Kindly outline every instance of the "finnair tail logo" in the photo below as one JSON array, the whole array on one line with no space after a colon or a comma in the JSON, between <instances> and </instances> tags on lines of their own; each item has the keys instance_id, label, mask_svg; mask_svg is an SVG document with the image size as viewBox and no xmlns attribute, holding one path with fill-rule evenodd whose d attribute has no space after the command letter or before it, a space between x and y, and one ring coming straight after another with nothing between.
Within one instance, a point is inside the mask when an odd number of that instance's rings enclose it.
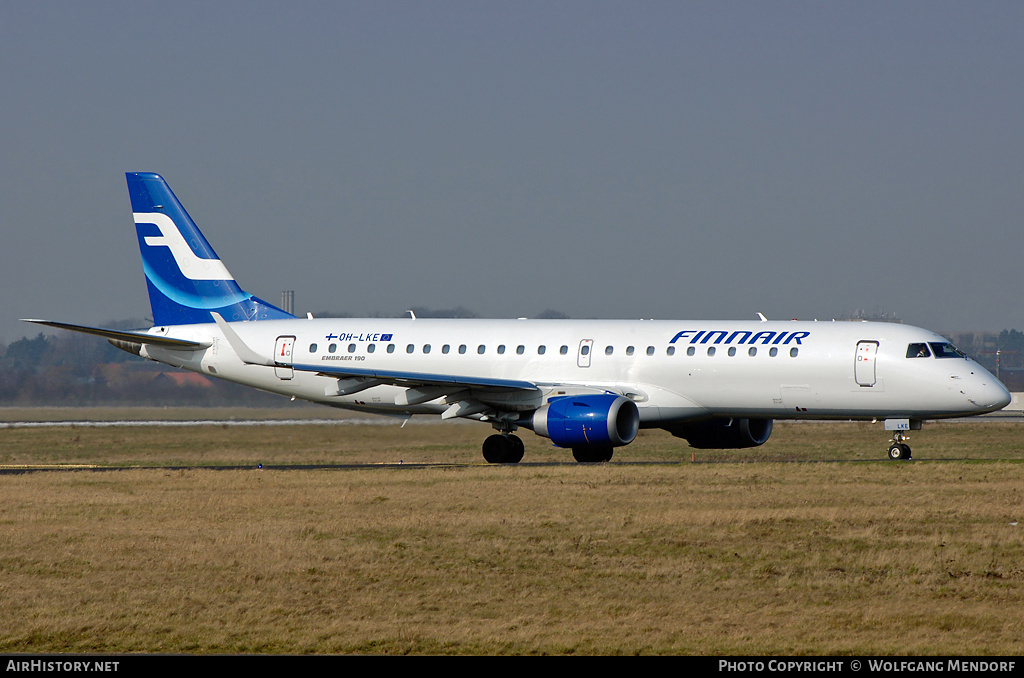
<instances>
[{"instance_id":1,"label":"finnair tail logo","mask_svg":"<svg viewBox=\"0 0 1024 678\"><path fill-rule=\"evenodd\" d=\"M145 244L152 247L161 246L168 247L182 274L190 280L234 280L220 259L203 259L196 256L170 217L161 213L134 213L135 223L154 224L160 230L161 236L145 236Z\"/></svg>"}]
</instances>

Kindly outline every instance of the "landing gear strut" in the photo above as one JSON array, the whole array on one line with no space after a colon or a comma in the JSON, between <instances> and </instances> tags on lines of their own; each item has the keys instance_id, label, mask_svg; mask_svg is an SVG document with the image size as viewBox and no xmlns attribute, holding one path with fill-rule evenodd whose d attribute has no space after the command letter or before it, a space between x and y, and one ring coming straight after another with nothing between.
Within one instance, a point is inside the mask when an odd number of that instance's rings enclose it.
<instances>
[{"instance_id":1,"label":"landing gear strut","mask_svg":"<svg viewBox=\"0 0 1024 678\"><path fill-rule=\"evenodd\" d=\"M483 456L488 463L518 463L523 458L525 449L524 443L518 436L511 434L495 434L488 437L483 444Z\"/></svg>"},{"instance_id":2,"label":"landing gear strut","mask_svg":"<svg viewBox=\"0 0 1024 678\"><path fill-rule=\"evenodd\" d=\"M911 460L911 447L903 441L907 439L901 431L895 431L890 445L888 449L888 457L892 460Z\"/></svg>"}]
</instances>

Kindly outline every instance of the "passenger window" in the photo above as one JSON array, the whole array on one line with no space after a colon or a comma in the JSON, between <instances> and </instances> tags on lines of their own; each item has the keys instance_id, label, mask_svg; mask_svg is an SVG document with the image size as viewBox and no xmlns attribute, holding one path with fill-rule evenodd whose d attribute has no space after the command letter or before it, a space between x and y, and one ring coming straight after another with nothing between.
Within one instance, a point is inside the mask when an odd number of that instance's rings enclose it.
<instances>
[{"instance_id":1,"label":"passenger window","mask_svg":"<svg viewBox=\"0 0 1024 678\"><path fill-rule=\"evenodd\" d=\"M523 355L525 351L525 347L524 345L521 345L517 346L516 351L517 355Z\"/></svg>"},{"instance_id":2,"label":"passenger window","mask_svg":"<svg viewBox=\"0 0 1024 678\"><path fill-rule=\"evenodd\" d=\"M408 344L406 350L408 354L410 354L414 352L414 345L412 344Z\"/></svg>"},{"instance_id":3,"label":"passenger window","mask_svg":"<svg viewBox=\"0 0 1024 678\"><path fill-rule=\"evenodd\" d=\"M336 344L332 343L331 343L328 348L329 353L335 353L337 346Z\"/></svg>"},{"instance_id":4,"label":"passenger window","mask_svg":"<svg viewBox=\"0 0 1024 678\"><path fill-rule=\"evenodd\" d=\"M505 350L505 345L499 345L497 348L497 353L500 354L504 354Z\"/></svg>"},{"instance_id":5,"label":"passenger window","mask_svg":"<svg viewBox=\"0 0 1024 678\"><path fill-rule=\"evenodd\" d=\"M484 345L479 345L477 350L478 354L484 354L486 349Z\"/></svg>"},{"instance_id":6,"label":"passenger window","mask_svg":"<svg viewBox=\"0 0 1024 678\"><path fill-rule=\"evenodd\" d=\"M568 351L568 346L566 345L562 345L559 351L561 355L567 355Z\"/></svg>"},{"instance_id":7,"label":"passenger window","mask_svg":"<svg viewBox=\"0 0 1024 678\"><path fill-rule=\"evenodd\" d=\"M590 346L589 345L585 345L581 347L581 355L585 356L589 355L590 350Z\"/></svg>"},{"instance_id":8,"label":"passenger window","mask_svg":"<svg viewBox=\"0 0 1024 678\"><path fill-rule=\"evenodd\" d=\"M676 350L674 346L668 346L666 350L666 355L671 356L673 356Z\"/></svg>"},{"instance_id":9,"label":"passenger window","mask_svg":"<svg viewBox=\"0 0 1024 678\"><path fill-rule=\"evenodd\" d=\"M467 346L463 344L459 346L458 350L459 354L465 354L467 350Z\"/></svg>"},{"instance_id":10,"label":"passenger window","mask_svg":"<svg viewBox=\"0 0 1024 678\"><path fill-rule=\"evenodd\" d=\"M728 350L728 354L731 358L732 357L736 355L736 348L731 346Z\"/></svg>"},{"instance_id":11,"label":"passenger window","mask_svg":"<svg viewBox=\"0 0 1024 678\"><path fill-rule=\"evenodd\" d=\"M315 354L318 348L316 343L312 343L309 347L309 351L311 354Z\"/></svg>"},{"instance_id":12,"label":"passenger window","mask_svg":"<svg viewBox=\"0 0 1024 678\"><path fill-rule=\"evenodd\" d=\"M375 351L375 344L370 343L367 347L367 352L370 353L374 353Z\"/></svg>"},{"instance_id":13,"label":"passenger window","mask_svg":"<svg viewBox=\"0 0 1024 678\"><path fill-rule=\"evenodd\" d=\"M646 354L649 356L653 356L655 352L655 348L652 346L648 346L646 350Z\"/></svg>"},{"instance_id":14,"label":"passenger window","mask_svg":"<svg viewBox=\"0 0 1024 678\"><path fill-rule=\"evenodd\" d=\"M612 346L607 346L605 350L605 354L609 356L613 354L613 350L614 350Z\"/></svg>"},{"instance_id":15,"label":"passenger window","mask_svg":"<svg viewBox=\"0 0 1024 678\"><path fill-rule=\"evenodd\" d=\"M635 350L633 346L628 346L626 350L626 355L631 357L634 353L634 349Z\"/></svg>"},{"instance_id":16,"label":"passenger window","mask_svg":"<svg viewBox=\"0 0 1024 678\"><path fill-rule=\"evenodd\" d=\"M353 354L356 350L356 344L351 342L348 346L348 352Z\"/></svg>"},{"instance_id":17,"label":"passenger window","mask_svg":"<svg viewBox=\"0 0 1024 678\"><path fill-rule=\"evenodd\" d=\"M541 345L539 346L538 347L538 355L544 355L546 351L546 346L542 345Z\"/></svg>"},{"instance_id":18,"label":"passenger window","mask_svg":"<svg viewBox=\"0 0 1024 678\"><path fill-rule=\"evenodd\" d=\"M795 358L798 354L798 350L796 347L792 347L790 351L790 356Z\"/></svg>"},{"instance_id":19,"label":"passenger window","mask_svg":"<svg viewBox=\"0 0 1024 678\"><path fill-rule=\"evenodd\" d=\"M424 354L429 354L431 350L431 345L429 344L425 344L422 349Z\"/></svg>"},{"instance_id":20,"label":"passenger window","mask_svg":"<svg viewBox=\"0 0 1024 678\"><path fill-rule=\"evenodd\" d=\"M714 356L716 352L716 348L712 346L708 348L707 354L709 357Z\"/></svg>"},{"instance_id":21,"label":"passenger window","mask_svg":"<svg viewBox=\"0 0 1024 678\"><path fill-rule=\"evenodd\" d=\"M931 356L931 354L926 343L913 343L908 346L906 357L909 358L926 358Z\"/></svg>"},{"instance_id":22,"label":"passenger window","mask_svg":"<svg viewBox=\"0 0 1024 678\"><path fill-rule=\"evenodd\" d=\"M694 356L695 354L695 347L691 346L689 347L688 347L686 352L688 356Z\"/></svg>"},{"instance_id":23,"label":"passenger window","mask_svg":"<svg viewBox=\"0 0 1024 678\"><path fill-rule=\"evenodd\" d=\"M450 345L446 344L442 346L442 354L448 354L450 351Z\"/></svg>"},{"instance_id":24,"label":"passenger window","mask_svg":"<svg viewBox=\"0 0 1024 678\"><path fill-rule=\"evenodd\" d=\"M395 345L393 344L388 344L387 349L387 353L392 354L390 353L394 353L395 349Z\"/></svg>"},{"instance_id":25,"label":"passenger window","mask_svg":"<svg viewBox=\"0 0 1024 678\"><path fill-rule=\"evenodd\" d=\"M778 351L777 347L772 347L769 352L769 356L773 357L777 356Z\"/></svg>"},{"instance_id":26,"label":"passenger window","mask_svg":"<svg viewBox=\"0 0 1024 678\"><path fill-rule=\"evenodd\" d=\"M748 350L748 355L752 357L756 356L757 351L756 347L750 347Z\"/></svg>"}]
</instances>

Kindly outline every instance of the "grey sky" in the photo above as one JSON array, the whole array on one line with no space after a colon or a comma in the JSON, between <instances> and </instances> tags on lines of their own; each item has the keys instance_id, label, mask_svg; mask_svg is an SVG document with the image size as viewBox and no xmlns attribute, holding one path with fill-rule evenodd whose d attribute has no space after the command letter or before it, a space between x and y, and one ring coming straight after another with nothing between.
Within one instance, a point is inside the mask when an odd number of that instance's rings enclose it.
<instances>
[{"instance_id":1,"label":"grey sky","mask_svg":"<svg viewBox=\"0 0 1024 678\"><path fill-rule=\"evenodd\" d=\"M517 2L5 2L0 5L0 276L6 299L0 306L0 342L38 332L16 318L39 317L90 324L150 315L123 172L152 170L164 176L244 289L277 304L281 289L295 289L298 311L398 312L411 306L468 307L487 317L531 316L551 307L575 317L740 318L832 318L859 308L896 312L908 322L943 331L1024 328L1020 232L1024 203L1024 8L1021 2Z\"/></svg>"}]
</instances>

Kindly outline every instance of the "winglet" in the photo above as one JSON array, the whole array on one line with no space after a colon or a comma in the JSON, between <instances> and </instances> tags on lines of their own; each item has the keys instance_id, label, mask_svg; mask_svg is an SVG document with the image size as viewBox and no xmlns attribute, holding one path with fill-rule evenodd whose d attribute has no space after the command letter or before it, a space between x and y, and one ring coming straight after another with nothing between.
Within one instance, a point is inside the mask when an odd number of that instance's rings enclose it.
<instances>
[{"instance_id":1,"label":"winglet","mask_svg":"<svg viewBox=\"0 0 1024 678\"><path fill-rule=\"evenodd\" d=\"M231 347L242 361L247 364L270 366L274 366L274 362L272 359L263 357L247 346L222 317L218 312L211 312L212 317L222 332Z\"/></svg>"}]
</instances>

